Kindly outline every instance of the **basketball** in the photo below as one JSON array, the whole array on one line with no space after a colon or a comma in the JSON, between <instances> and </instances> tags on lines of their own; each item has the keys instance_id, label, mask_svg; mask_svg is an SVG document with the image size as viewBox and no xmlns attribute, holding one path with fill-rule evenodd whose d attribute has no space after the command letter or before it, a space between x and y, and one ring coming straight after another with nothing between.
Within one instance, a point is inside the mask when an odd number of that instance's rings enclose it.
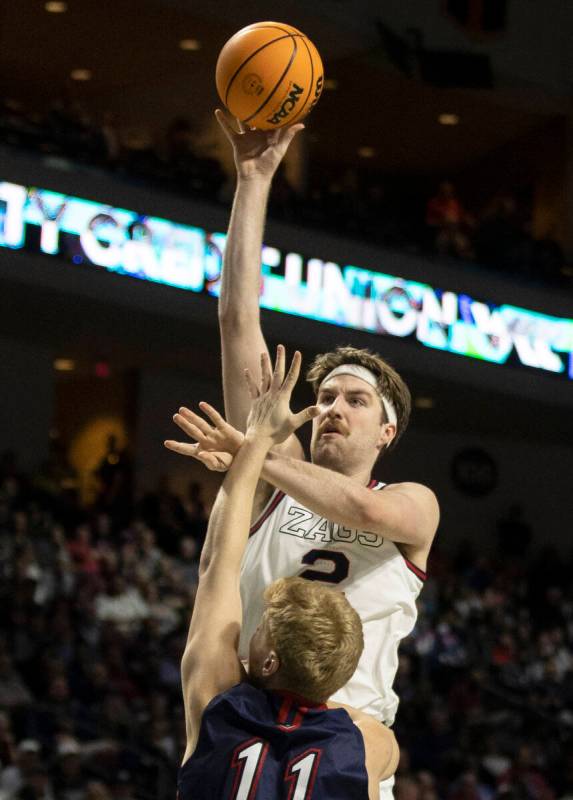
<instances>
[{"instance_id":1,"label":"basketball","mask_svg":"<svg viewBox=\"0 0 573 800\"><path fill-rule=\"evenodd\" d=\"M321 58L314 44L300 31L286 24L274 22L260 22L245 27L232 36L221 49L216 68L216 84L218 93L223 103L232 115L248 126L263 130L270 130L301 121L318 101L323 87L323 68Z\"/></svg>"}]
</instances>

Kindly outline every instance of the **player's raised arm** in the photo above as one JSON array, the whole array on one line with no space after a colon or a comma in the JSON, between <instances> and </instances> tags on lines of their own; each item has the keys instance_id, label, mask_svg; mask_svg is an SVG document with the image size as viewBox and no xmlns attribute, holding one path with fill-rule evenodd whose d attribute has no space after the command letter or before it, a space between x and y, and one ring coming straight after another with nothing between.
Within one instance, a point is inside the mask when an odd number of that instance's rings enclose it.
<instances>
[{"instance_id":1,"label":"player's raised arm","mask_svg":"<svg viewBox=\"0 0 573 800\"><path fill-rule=\"evenodd\" d=\"M248 368L256 381L260 376L259 354L267 351L260 324L259 298L261 277L261 255L266 208L273 176L294 137L304 126L299 124L272 131L249 130L242 127L238 132L233 128L224 113L218 110L216 116L233 149L237 173L237 185L228 232L218 310L222 347L222 362L225 415L228 422L240 431L245 430L250 404L243 377L243 369ZM295 436L280 449L295 457L302 457L302 449Z\"/></svg>"},{"instance_id":2,"label":"player's raised arm","mask_svg":"<svg viewBox=\"0 0 573 800\"><path fill-rule=\"evenodd\" d=\"M241 563L247 542L251 511L256 486L265 457L271 447L284 441L302 424L319 412L315 406L293 415L289 407L291 393L299 374L301 357L297 351L286 378L284 348L279 345L275 369L271 372L268 354L262 357L262 376L258 386L249 374L247 383L252 402L245 438L219 491L210 517L206 540L201 554L198 591L181 668L187 732L186 760L194 750L204 709L213 697L239 682L244 674L237 653L242 614L239 584Z\"/></svg>"}]
</instances>

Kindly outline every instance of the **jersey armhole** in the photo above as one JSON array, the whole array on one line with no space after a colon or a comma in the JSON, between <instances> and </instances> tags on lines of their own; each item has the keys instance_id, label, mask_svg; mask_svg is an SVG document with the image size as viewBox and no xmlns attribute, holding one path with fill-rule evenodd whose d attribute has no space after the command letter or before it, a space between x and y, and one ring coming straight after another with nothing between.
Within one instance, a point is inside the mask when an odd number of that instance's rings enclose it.
<instances>
[{"instance_id":1,"label":"jersey armhole","mask_svg":"<svg viewBox=\"0 0 573 800\"><path fill-rule=\"evenodd\" d=\"M427 580L427 572L423 570L405 556L399 544L395 543L396 546L405 563L406 567L423 583ZM372 479L368 487L369 488L375 491L380 491L388 487L390 484L379 482L374 479Z\"/></svg>"},{"instance_id":2,"label":"jersey armhole","mask_svg":"<svg viewBox=\"0 0 573 800\"><path fill-rule=\"evenodd\" d=\"M258 518L251 527L249 533L249 537L255 534L276 508L285 496L285 493L280 490L275 489Z\"/></svg>"}]
</instances>

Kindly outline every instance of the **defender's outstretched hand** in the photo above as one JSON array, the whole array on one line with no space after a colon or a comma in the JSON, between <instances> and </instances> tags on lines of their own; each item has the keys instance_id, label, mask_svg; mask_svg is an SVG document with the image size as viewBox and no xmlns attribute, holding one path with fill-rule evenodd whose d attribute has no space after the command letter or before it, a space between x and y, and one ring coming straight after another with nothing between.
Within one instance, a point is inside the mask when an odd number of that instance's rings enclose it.
<instances>
[{"instance_id":1,"label":"defender's outstretched hand","mask_svg":"<svg viewBox=\"0 0 573 800\"><path fill-rule=\"evenodd\" d=\"M238 122L238 132L229 123L228 118L222 110L218 109L214 112L218 122L232 146L238 175L242 178L250 178L258 176L270 180L278 167L295 135L304 128L304 124L300 123L270 131L265 131L250 129Z\"/></svg>"},{"instance_id":2,"label":"defender's outstretched hand","mask_svg":"<svg viewBox=\"0 0 573 800\"><path fill-rule=\"evenodd\" d=\"M277 444L282 442L302 425L320 413L319 406L310 406L295 415L290 409L290 398L300 372L301 354L297 350L288 373L285 378L285 349L279 344L273 373L267 353L261 355L262 378L258 387L246 369L245 376L253 402L247 424L247 434L243 434L232 426L208 403L200 402L199 407L211 422L182 406L172 419L183 432L193 439L195 443L167 440L163 443L169 450L200 460L209 470L222 472L228 469L246 436L266 438Z\"/></svg>"},{"instance_id":3,"label":"defender's outstretched hand","mask_svg":"<svg viewBox=\"0 0 573 800\"><path fill-rule=\"evenodd\" d=\"M249 371L245 369L245 375L253 403L247 422L246 438L255 437L269 438L275 444L282 443L303 424L321 413L319 406L312 405L295 414L290 409L291 395L300 373L301 355L299 351L295 352L288 373L285 378L285 349L283 345L278 345L274 370L271 374L270 358L266 352L261 354L261 383L257 386Z\"/></svg>"},{"instance_id":4,"label":"defender's outstretched hand","mask_svg":"<svg viewBox=\"0 0 573 800\"><path fill-rule=\"evenodd\" d=\"M242 443L245 436L228 423L212 406L205 402L200 402L199 406L213 424L209 424L206 420L185 407L181 407L178 413L174 415L173 420L184 433L196 440L196 444L169 440L164 442L165 447L180 454L193 457L200 461L210 470L224 472L229 468L237 451Z\"/></svg>"}]
</instances>

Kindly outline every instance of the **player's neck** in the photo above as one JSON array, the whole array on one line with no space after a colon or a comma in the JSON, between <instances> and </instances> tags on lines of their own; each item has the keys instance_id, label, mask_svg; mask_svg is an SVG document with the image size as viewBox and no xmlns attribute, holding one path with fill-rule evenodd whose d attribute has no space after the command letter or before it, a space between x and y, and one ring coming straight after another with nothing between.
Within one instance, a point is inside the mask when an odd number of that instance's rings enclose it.
<instances>
[{"instance_id":1,"label":"player's neck","mask_svg":"<svg viewBox=\"0 0 573 800\"><path fill-rule=\"evenodd\" d=\"M259 687L265 690L291 699L296 703L300 705L305 705L309 707L323 705L323 701L314 699L305 695L305 693L300 691L300 687L294 688L284 683L279 675L272 676L267 680L260 682Z\"/></svg>"}]
</instances>

